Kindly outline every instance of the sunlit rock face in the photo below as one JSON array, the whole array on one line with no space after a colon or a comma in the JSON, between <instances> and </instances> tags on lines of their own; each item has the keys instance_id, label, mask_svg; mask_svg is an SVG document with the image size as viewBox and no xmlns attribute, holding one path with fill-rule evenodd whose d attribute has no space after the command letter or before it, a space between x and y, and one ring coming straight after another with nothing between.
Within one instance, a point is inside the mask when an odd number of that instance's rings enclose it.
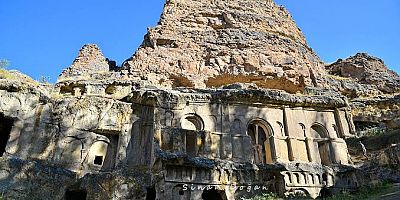
<instances>
[{"instance_id":1,"label":"sunlit rock face","mask_svg":"<svg viewBox=\"0 0 400 200\"><path fill-rule=\"evenodd\" d=\"M108 60L104 56L98 46L94 44L85 44L80 50L77 56L71 65L60 74L59 80L67 79L73 77L86 76L88 79L88 74L96 72L97 73L101 73L101 72L105 73L109 72L110 67Z\"/></svg>"},{"instance_id":2,"label":"sunlit rock face","mask_svg":"<svg viewBox=\"0 0 400 200\"><path fill-rule=\"evenodd\" d=\"M330 76L329 82L330 87L338 91L347 96L350 100L353 116L359 131L368 131L368 129L400 129L400 112L399 114L400 100L399 96L400 88L400 76L395 72L389 69L381 59L364 53L359 53L346 59L340 59L333 63L326 66Z\"/></svg>"},{"instance_id":3,"label":"sunlit rock face","mask_svg":"<svg viewBox=\"0 0 400 200\"><path fill-rule=\"evenodd\" d=\"M64 70L54 85L39 83L15 71L0 70L0 194L7 199L223 199L229 200L254 197L264 192L273 192L282 197L298 195L314 198L321 196L328 190L335 192L341 189L350 191L369 181L369 176L352 165L346 140L355 136L354 116L357 123L370 122L377 124L384 120L388 127L399 127L399 113L398 76L384 67L382 60L363 54L325 66L307 45L304 37L285 9L270 1L246 0L240 1L168 0L158 25L149 29L141 48L119 68L104 56L95 44L83 45L71 66ZM212 186L218 188L210 191L199 189L191 191L184 190L184 185L196 187ZM398 151L394 146L387 154L388 159ZM234 186L246 186L245 192ZM258 191L253 186L267 188ZM247 186L253 187L247 192Z\"/></svg>"},{"instance_id":4,"label":"sunlit rock face","mask_svg":"<svg viewBox=\"0 0 400 200\"><path fill-rule=\"evenodd\" d=\"M142 44L136 53L124 63L123 67L133 74L146 77L156 85L171 87L193 87L197 88L218 87L238 82L247 83L254 83L261 87L266 88L282 89L291 92L302 91L305 86L316 86L322 80L318 80L325 73L323 65L319 58L307 44L303 35L292 19L289 13L283 8L270 1L245 0L219 1L203 0L199 1L189 0L171 0L166 2L161 18L157 26L149 29Z\"/></svg>"}]
</instances>

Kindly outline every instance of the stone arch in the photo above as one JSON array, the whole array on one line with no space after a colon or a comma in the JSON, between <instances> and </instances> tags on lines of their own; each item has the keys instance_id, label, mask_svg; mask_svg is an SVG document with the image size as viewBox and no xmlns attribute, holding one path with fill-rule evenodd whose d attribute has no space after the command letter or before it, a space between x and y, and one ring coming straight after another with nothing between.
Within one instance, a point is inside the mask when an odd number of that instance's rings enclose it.
<instances>
[{"instance_id":1,"label":"stone arch","mask_svg":"<svg viewBox=\"0 0 400 200\"><path fill-rule=\"evenodd\" d=\"M191 130L195 130L199 131L200 130L204 130L204 122L202 118L198 115L193 113L191 114L186 114L181 120L181 128L184 129Z\"/></svg>"},{"instance_id":2,"label":"stone arch","mask_svg":"<svg viewBox=\"0 0 400 200\"><path fill-rule=\"evenodd\" d=\"M316 138L330 138L329 135L329 133L325 126L319 123L314 123L311 127L311 132L313 137Z\"/></svg>"},{"instance_id":3,"label":"stone arch","mask_svg":"<svg viewBox=\"0 0 400 200\"><path fill-rule=\"evenodd\" d=\"M272 163L273 161L273 155L275 154L275 150L273 142L273 138L274 134L273 130L271 126L267 121L260 119L254 119L249 122L247 127L247 135L250 136L252 143L253 147L254 163L258 164L261 163Z\"/></svg>"},{"instance_id":4,"label":"stone arch","mask_svg":"<svg viewBox=\"0 0 400 200\"><path fill-rule=\"evenodd\" d=\"M331 147L331 143L327 129L321 124L317 123L316 123L311 126L311 128L312 134L315 139L313 140L315 141L318 148L320 160L321 165L328 165L332 164Z\"/></svg>"},{"instance_id":5,"label":"stone arch","mask_svg":"<svg viewBox=\"0 0 400 200\"><path fill-rule=\"evenodd\" d=\"M287 172L286 174L285 172L285 180L286 182L291 184L292 182L292 177L291 173Z\"/></svg>"},{"instance_id":6,"label":"stone arch","mask_svg":"<svg viewBox=\"0 0 400 200\"><path fill-rule=\"evenodd\" d=\"M321 176L318 174L315 175L316 179L316 183L318 184L322 184Z\"/></svg>"},{"instance_id":7,"label":"stone arch","mask_svg":"<svg viewBox=\"0 0 400 200\"><path fill-rule=\"evenodd\" d=\"M306 127L303 123L299 123L300 129L302 131L302 135L303 137L307 137L306 131Z\"/></svg>"},{"instance_id":8,"label":"stone arch","mask_svg":"<svg viewBox=\"0 0 400 200\"><path fill-rule=\"evenodd\" d=\"M300 184L300 177L299 173L294 173L294 179L295 177L294 183L296 184Z\"/></svg>"},{"instance_id":9,"label":"stone arch","mask_svg":"<svg viewBox=\"0 0 400 200\"><path fill-rule=\"evenodd\" d=\"M281 136L288 136L288 135L284 130L284 128L283 123L282 123L278 121L277 122L277 123L280 129Z\"/></svg>"}]
</instances>

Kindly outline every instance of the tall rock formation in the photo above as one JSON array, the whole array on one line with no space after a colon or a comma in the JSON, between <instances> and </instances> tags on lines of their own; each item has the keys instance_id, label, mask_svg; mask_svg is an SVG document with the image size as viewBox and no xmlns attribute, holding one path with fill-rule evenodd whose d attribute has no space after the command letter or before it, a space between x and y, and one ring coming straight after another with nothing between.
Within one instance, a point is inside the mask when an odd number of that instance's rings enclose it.
<instances>
[{"instance_id":1,"label":"tall rock formation","mask_svg":"<svg viewBox=\"0 0 400 200\"><path fill-rule=\"evenodd\" d=\"M70 66L61 73L59 80L61 80L70 77L77 77L82 76L88 78L87 75L94 73L105 73L109 72L110 67L108 59L105 58L100 49L97 45L93 44L85 44L80 50L77 56L73 62L71 66Z\"/></svg>"},{"instance_id":2,"label":"tall rock formation","mask_svg":"<svg viewBox=\"0 0 400 200\"><path fill-rule=\"evenodd\" d=\"M354 121L358 130L363 131L371 128L376 130L377 127L385 129L400 129L400 94L400 76L395 72L389 69L381 59L369 55L365 53L360 53L345 59L340 59L334 63L330 64L326 68L331 75L330 86L345 95L350 99Z\"/></svg>"},{"instance_id":3,"label":"tall rock formation","mask_svg":"<svg viewBox=\"0 0 400 200\"><path fill-rule=\"evenodd\" d=\"M354 83L363 84L365 88L367 85L371 85L376 91L376 93L394 93L400 91L400 78L398 74L387 67L382 60L376 57L369 55L365 53L357 53L357 54L348 58L344 59L340 59L334 63L331 64L326 67L329 73L330 74L338 76L345 78L350 78ZM360 94L363 96L368 96L368 94Z\"/></svg>"},{"instance_id":4,"label":"tall rock formation","mask_svg":"<svg viewBox=\"0 0 400 200\"><path fill-rule=\"evenodd\" d=\"M136 53L123 63L123 68L129 70L132 75L142 77L157 85L171 87L177 87L181 86L202 88L207 87L216 87L237 82L248 83L254 83L260 87L286 90L292 92L302 91L305 86L317 86L319 79L325 72L324 66L319 58L307 44L303 35L292 19L289 13L282 7L278 6L272 1L250 0L202 0L198 1L192 0L167 0L161 18L157 26L153 28L149 28L142 44Z\"/></svg>"}]
</instances>

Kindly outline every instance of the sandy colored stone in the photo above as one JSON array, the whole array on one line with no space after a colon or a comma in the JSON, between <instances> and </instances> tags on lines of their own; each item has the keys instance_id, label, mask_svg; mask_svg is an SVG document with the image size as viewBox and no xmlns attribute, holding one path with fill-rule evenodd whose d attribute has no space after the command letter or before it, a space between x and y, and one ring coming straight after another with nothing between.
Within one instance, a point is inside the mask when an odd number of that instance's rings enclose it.
<instances>
[{"instance_id":1,"label":"sandy colored stone","mask_svg":"<svg viewBox=\"0 0 400 200\"><path fill-rule=\"evenodd\" d=\"M159 75L155 79L161 80L171 79L174 87L183 86L177 78L186 79L196 88L211 87L218 87L236 82L255 83L261 87L281 89L291 92L302 91L305 86L315 86L319 80L315 80L325 73L322 63L318 57L308 46L303 35L292 19L289 13L282 7L277 6L274 2L249 0L243 1L211 1L207 0L195 1L172 0L166 2L159 24L155 27L149 29L142 44L135 54L123 64L123 69L129 69L131 73L140 76L145 76L153 71ZM279 84L275 84L271 79L280 78ZM283 70L271 70L275 67ZM255 77L250 79L242 77Z\"/></svg>"}]
</instances>

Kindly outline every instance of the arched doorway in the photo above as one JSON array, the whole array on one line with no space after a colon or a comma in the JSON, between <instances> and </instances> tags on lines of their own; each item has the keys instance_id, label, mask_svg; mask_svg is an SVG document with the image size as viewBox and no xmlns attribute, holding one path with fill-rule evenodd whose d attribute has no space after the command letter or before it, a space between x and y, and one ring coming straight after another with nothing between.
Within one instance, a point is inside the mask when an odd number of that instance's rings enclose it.
<instances>
[{"instance_id":1,"label":"arched doorway","mask_svg":"<svg viewBox=\"0 0 400 200\"><path fill-rule=\"evenodd\" d=\"M221 190L209 189L211 190L204 190L202 194L202 199L205 200L227 200L227 195L226 197L225 191Z\"/></svg>"},{"instance_id":2,"label":"arched doorway","mask_svg":"<svg viewBox=\"0 0 400 200\"><path fill-rule=\"evenodd\" d=\"M197 133L193 131L197 131L204 130L204 123L201 117L196 114L186 114L181 120L181 128L184 129L189 130L193 130L191 131L185 131L186 137L185 139L186 153L191 156L195 156L197 153L197 148L198 150L197 143Z\"/></svg>"},{"instance_id":3,"label":"arched doorway","mask_svg":"<svg viewBox=\"0 0 400 200\"><path fill-rule=\"evenodd\" d=\"M205 129L204 128L204 123L201 117L195 114L189 114L185 116L184 116L181 121L181 127L182 129L193 130L197 130L197 131Z\"/></svg>"},{"instance_id":4,"label":"arched doorway","mask_svg":"<svg viewBox=\"0 0 400 200\"><path fill-rule=\"evenodd\" d=\"M323 165L328 165L332 164L331 151L331 143L328 131L327 130L323 125L319 124L315 124L311 126L311 134L313 135L314 139L317 143L319 154L322 166Z\"/></svg>"},{"instance_id":5,"label":"arched doorway","mask_svg":"<svg viewBox=\"0 0 400 200\"><path fill-rule=\"evenodd\" d=\"M272 155L272 147L270 139L273 135L273 132L271 127L267 122L260 120L254 120L248 124L247 134L251 137L253 149L254 158L254 162L255 164L266 163L271 163L273 162Z\"/></svg>"}]
</instances>

